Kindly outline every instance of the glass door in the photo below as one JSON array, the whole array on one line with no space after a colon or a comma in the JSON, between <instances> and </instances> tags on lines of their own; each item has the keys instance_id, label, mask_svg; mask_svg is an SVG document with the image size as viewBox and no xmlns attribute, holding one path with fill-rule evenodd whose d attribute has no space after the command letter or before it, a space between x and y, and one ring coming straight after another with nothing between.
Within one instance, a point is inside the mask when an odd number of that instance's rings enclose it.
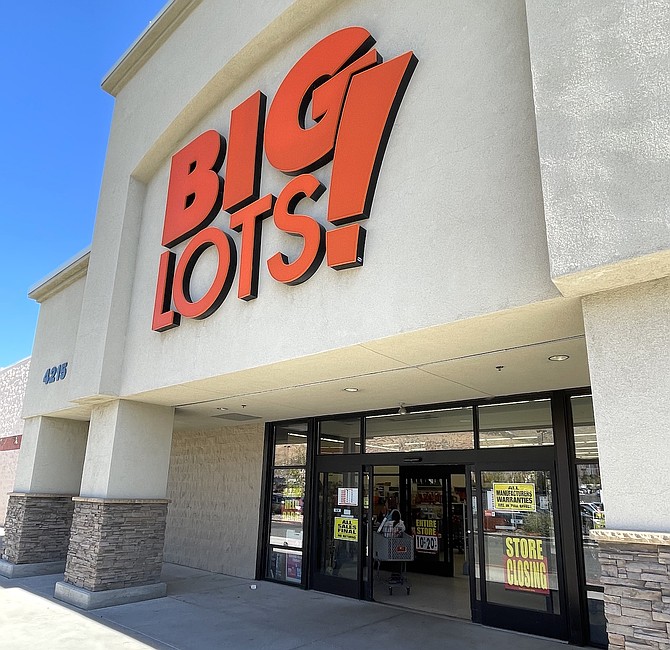
<instances>
[{"instance_id":1,"label":"glass door","mask_svg":"<svg viewBox=\"0 0 670 650\"><path fill-rule=\"evenodd\" d=\"M449 526L449 510L447 494L447 479L444 470L432 469L432 476L426 475L425 471L410 471L403 476L406 508L406 513L401 513L406 519L408 531L414 536L415 558L411 566L412 571L436 575L449 576L453 575L453 567Z\"/></svg>"},{"instance_id":2,"label":"glass door","mask_svg":"<svg viewBox=\"0 0 670 650\"><path fill-rule=\"evenodd\" d=\"M465 470L463 466L439 466L434 468L404 469L402 475L404 488L403 511L408 530L414 536L415 559L410 570L438 576L454 577L455 573L463 574L468 572L467 551L467 541L468 519Z\"/></svg>"},{"instance_id":3,"label":"glass door","mask_svg":"<svg viewBox=\"0 0 670 650\"><path fill-rule=\"evenodd\" d=\"M367 510L367 488L363 489L362 471L329 471L318 473L318 525L316 543L316 559L312 580L313 588L347 596L360 597L361 585L363 578L361 558L366 550L367 534L366 519L362 516Z\"/></svg>"},{"instance_id":4,"label":"glass door","mask_svg":"<svg viewBox=\"0 0 670 650\"><path fill-rule=\"evenodd\" d=\"M561 570L562 566L556 515L556 494L553 471L550 467L531 466L527 468L502 465L495 467L482 468L473 477L478 486L475 490L478 500L478 527L479 549L477 567L477 594L481 623L559 638L566 638L567 628L562 605Z\"/></svg>"}]
</instances>

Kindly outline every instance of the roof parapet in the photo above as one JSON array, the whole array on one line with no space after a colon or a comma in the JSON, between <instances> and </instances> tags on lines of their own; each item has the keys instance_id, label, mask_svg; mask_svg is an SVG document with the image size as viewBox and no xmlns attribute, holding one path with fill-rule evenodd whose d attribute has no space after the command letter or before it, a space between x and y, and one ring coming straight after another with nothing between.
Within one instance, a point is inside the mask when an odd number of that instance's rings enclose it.
<instances>
[{"instance_id":1,"label":"roof parapet","mask_svg":"<svg viewBox=\"0 0 670 650\"><path fill-rule=\"evenodd\" d=\"M90 253L90 246L67 261L29 289L28 297L40 303L44 302L48 297L65 288L80 278L85 276L88 268Z\"/></svg>"},{"instance_id":2,"label":"roof parapet","mask_svg":"<svg viewBox=\"0 0 670 650\"><path fill-rule=\"evenodd\" d=\"M101 85L106 92L115 97L133 76L199 4L203 0L169 0L158 14L124 53L103 79Z\"/></svg>"}]
</instances>

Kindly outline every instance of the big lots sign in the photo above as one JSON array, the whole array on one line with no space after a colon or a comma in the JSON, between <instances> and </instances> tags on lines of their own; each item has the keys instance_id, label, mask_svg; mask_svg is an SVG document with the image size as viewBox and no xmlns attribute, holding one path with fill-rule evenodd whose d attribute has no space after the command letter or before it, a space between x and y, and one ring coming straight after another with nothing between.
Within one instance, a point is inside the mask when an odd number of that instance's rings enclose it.
<instances>
[{"instance_id":1,"label":"big lots sign","mask_svg":"<svg viewBox=\"0 0 670 650\"><path fill-rule=\"evenodd\" d=\"M278 282L295 285L305 281L316 271L325 256L329 267L339 270L362 265L365 231L358 221L368 218L382 158L398 108L418 60L411 51L383 63L369 32L362 27L350 27L333 33L316 44L297 62L280 85L266 115L266 97L258 91L231 111L228 144L214 129L202 133L172 157L167 194L162 243L166 249L160 257L152 328L161 332L180 325L181 316L200 320L212 314L228 295L237 270L238 258L235 242L229 233L209 225L222 209L230 214L230 228L240 233L238 298L248 301L257 297L262 220L272 217L275 228L303 239L302 252L292 261L279 251L266 261L269 274ZM326 220L334 227L328 230L312 217L295 212L298 203L305 198L317 201L326 188L311 172L333 160ZM211 285L202 297L194 300L191 295L191 277L200 255L210 247L216 248L218 263ZM263 147L269 164L292 177L276 197L271 193L260 198L260 176ZM171 248L189 239L179 258ZM306 120L311 105L311 122L308 127ZM219 174L225 160L225 179Z\"/></svg>"}]
</instances>

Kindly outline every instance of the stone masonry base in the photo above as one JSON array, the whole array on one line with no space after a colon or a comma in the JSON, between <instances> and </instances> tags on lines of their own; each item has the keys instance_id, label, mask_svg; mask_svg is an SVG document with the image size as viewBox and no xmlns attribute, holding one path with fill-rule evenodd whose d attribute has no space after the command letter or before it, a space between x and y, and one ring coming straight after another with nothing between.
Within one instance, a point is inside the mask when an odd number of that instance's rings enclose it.
<instances>
[{"instance_id":1,"label":"stone masonry base","mask_svg":"<svg viewBox=\"0 0 670 650\"><path fill-rule=\"evenodd\" d=\"M63 573L65 566L65 561L19 564L15 564L6 560L0 559L0 576L11 579Z\"/></svg>"},{"instance_id":2,"label":"stone masonry base","mask_svg":"<svg viewBox=\"0 0 670 650\"><path fill-rule=\"evenodd\" d=\"M31 565L48 564L53 567L60 565L62 571L62 564L66 559L74 506L71 495L58 495L19 493L11 493L9 497L5 526L5 544L1 559L15 565Z\"/></svg>"},{"instance_id":3,"label":"stone masonry base","mask_svg":"<svg viewBox=\"0 0 670 650\"><path fill-rule=\"evenodd\" d=\"M670 533L646 533L606 530L594 530L590 534L599 544L599 557L601 565L609 648L613 650L670 650Z\"/></svg>"},{"instance_id":4,"label":"stone masonry base","mask_svg":"<svg viewBox=\"0 0 670 650\"><path fill-rule=\"evenodd\" d=\"M90 610L158 598L166 596L167 590L166 583L157 583L141 586L93 592L61 581L56 583L54 597L59 600L63 601L85 610Z\"/></svg>"},{"instance_id":5,"label":"stone masonry base","mask_svg":"<svg viewBox=\"0 0 670 650\"><path fill-rule=\"evenodd\" d=\"M158 583L161 572L168 500L157 500L106 499L74 497L75 506L65 572L65 583L92 592L134 588Z\"/></svg>"}]
</instances>

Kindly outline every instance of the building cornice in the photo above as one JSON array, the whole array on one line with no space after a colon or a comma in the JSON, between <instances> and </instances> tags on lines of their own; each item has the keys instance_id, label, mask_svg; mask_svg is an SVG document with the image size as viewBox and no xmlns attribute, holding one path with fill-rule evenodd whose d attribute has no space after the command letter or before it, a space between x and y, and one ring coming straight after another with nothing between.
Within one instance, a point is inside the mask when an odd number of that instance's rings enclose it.
<instances>
[{"instance_id":1,"label":"building cornice","mask_svg":"<svg viewBox=\"0 0 670 650\"><path fill-rule=\"evenodd\" d=\"M50 296L62 290L77 280L86 275L88 267L90 254L90 246L79 253L59 267L49 275L29 289L28 297L40 303L44 302Z\"/></svg>"},{"instance_id":2,"label":"building cornice","mask_svg":"<svg viewBox=\"0 0 670 650\"><path fill-rule=\"evenodd\" d=\"M203 0L170 0L126 51L104 78L101 85L103 90L115 97L134 75L201 2Z\"/></svg>"}]
</instances>

